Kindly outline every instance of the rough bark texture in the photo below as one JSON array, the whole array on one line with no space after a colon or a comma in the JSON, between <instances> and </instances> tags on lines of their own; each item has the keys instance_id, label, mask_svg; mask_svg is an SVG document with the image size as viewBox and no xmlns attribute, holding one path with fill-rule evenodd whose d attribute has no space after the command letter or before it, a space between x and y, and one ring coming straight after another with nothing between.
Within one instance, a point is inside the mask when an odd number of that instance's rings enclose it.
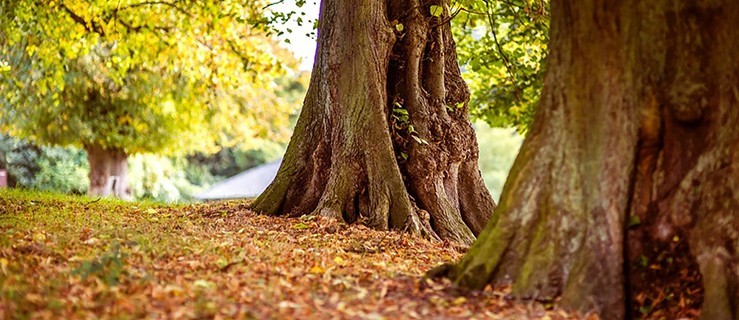
<instances>
[{"instance_id":1,"label":"rough bark texture","mask_svg":"<svg viewBox=\"0 0 739 320\"><path fill-rule=\"evenodd\" d=\"M477 147L473 130L466 113L469 93L461 77L448 21L448 10L440 17L431 16L430 5L448 6L448 1L435 3L415 1L355 1L350 4L337 0L323 0L321 6L318 47L310 85L296 129L276 178L254 204L255 210L272 215L290 215L317 214L351 222L361 218L378 229L403 229L435 238L470 244L492 214L495 204L484 186L477 164Z\"/></svg>"},{"instance_id":2,"label":"rough bark texture","mask_svg":"<svg viewBox=\"0 0 739 320\"><path fill-rule=\"evenodd\" d=\"M90 186L88 194L94 196L112 196L124 199L131 199L131 191L128 184L127 169L127 156L123 151L108 150L98 146L94 146L90 145L85 147L88 155L88 159L90 167Z\"/></svg>"},{"instance_id":3,"label":"rough bark texture","mask_svg":"<svg viewBox=\"0 0 739 320\"><path fill-rule=\"evenodd\" d=\"M446 272L457 284L478 289L488 284L513 283L513 292L517 297L545 300L561 297L562 306L584 312L595 311L605 319L621 319L627 316L631 287L629 263L655 242L676 240L686 241L703 274L705 297L701 317L705 319L739 319L739 95L739 27L739 4L732 0L700 1L586 0L574 4L563 0L551 2L552 15L549 66L538 114L507 181L499 207L491 222L464 258ZM629 229L629 221L642 221Z\"/></svg>"}]
</instances>

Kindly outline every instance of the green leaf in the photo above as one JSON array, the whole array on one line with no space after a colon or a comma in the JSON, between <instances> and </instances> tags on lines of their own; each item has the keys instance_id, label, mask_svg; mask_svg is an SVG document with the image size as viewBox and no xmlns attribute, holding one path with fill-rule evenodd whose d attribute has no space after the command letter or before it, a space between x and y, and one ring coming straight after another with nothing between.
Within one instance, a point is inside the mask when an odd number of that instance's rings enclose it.
<instances>
[{"instance_id":1,"label":"green leaf","mask_svg":"<svg viewBox=\"0 0 739 320\"><path fill-rule=\"evenodd\" d=\"M294 229L308 229L309 227L309 226L303 223L298 223L293 226Z\"/></svg>"},{"instance_id":2,"label":"green leaf","mask_svg":"<svg viewBox=\"0 0 739 320\"><path fill-rule=\"evenodd\" d=\"M393 109L393 112L399 114L404 115L408 115L408 111L404 109Z\"/></svg>"},{"instance_id":3,"label":"green leaf","mask_svg":"<svg viewBox=\"0 0 739 320\"><path fill-rule=\"evenodd\" d=\"M443 9L441 6L437 5L431 5L430 8L430 12L432 16L437 17L441 17L442 13L443 13Z\"/></svg>"},{"instance_id":4,"label":"green leaf","mask_svg":"<svg viewBox=\"0 0 739 320\"><path fill-rule=\"evenodd\" d=\"M312 221L316 219L316 216L312 215L303 215L299 217L299 220L304 221Z\"/></svg>"},{"instance_id":5,"label":"green leaf","mask_svg":"<svg viewBox=\"0 0 739 320\"><path fill-rule=\"evenodd\" d=\"M404 29L404 25L400 23L399 23L395 25L395 29L399 32L402 32Z\"/></svg>"},{"instance_id":6,"label":"green leaf","mask_svg":"<svg viewBox=\"0 0 739 320\"><path fill-rule=\"evenodd\" d=\"M427 145L429 144L428 141L415 135L411 135L412 138L418 143L422 145Z\"/></svg>"},{"instance_id":7,"label":"green leaf","mask_svg":"<svg viewBox=\"0 0 739 320\"><path fill-rule=\"evenodd\" d=\"M631 215L629 221L629 227L634 227L640 225L641 222L639 216L633 215Z\"/></svg>"},{"instance_id":8,"label":"green leaf","mask_svg":"<svg viewBox=\"0 0 739 320\"><path fill-rule=\"evenodd\" d=\"M644 267L646 267L648 264L648 260L646 256L642 255L641 254L638 258L637 262L639 266Z\"/></svg>"}]
</instances>

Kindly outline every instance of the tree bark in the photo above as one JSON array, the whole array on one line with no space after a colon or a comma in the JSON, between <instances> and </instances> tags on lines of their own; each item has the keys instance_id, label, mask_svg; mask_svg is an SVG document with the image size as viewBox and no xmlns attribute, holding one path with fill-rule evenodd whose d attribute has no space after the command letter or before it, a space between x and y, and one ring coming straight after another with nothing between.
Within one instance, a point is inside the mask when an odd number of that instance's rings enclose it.
<instances>
[{"instance_id":1,"label":"tree bark","mask_svg":"<svg viewBox=\"0 0 739 320\"><path fill-rule=\"evenodd\" d=\"M288 215L317 214L351 222L362 218L368 225L381 229L403 229L432 238L470 244L486 223L495 205L484 184L477 166L477 147L473 130L467 115L468 90L460 75L448 19L448 0L422 3L418 0L392 1L357 0L350 5L338 0L323 0L321 6L317 54L310 85L296 129L276 178L252 206L255 210L271 215ZM443 7L445 11L438 17L431 14L431 5Z\"/></svg>"},{"instance_id":2,"label":"tree bark","mask_svg":"<svg viewBox=\"0 0 739 320\"><path fill-rule=\"evenodd\" d=\"M124 151L111 150L95 145L89 145L84 148L87 151L90 168L90 186L88 194L92 196L111 196L124 199L129 199L132 197L127 175L127 155Z\"/></svg>"},{"instance_id":3,"label":"tree bark","mask_svg":"<svg viewBox=\"0 0 739 320\"><path fill-rule=\"evenodd\" d=\"M561 296L561 306L583 312L597 311L603 319L621 319L630 314L628 305L638 287L633 261L660 242L685 241L703 276L704 296L702 319L739 319L739 76L739 27L739 6L735 1L661 0L580 1L577 5L561 0L551 1L551 49L540 108L511 172L492 222L460 262L445 271L457 285L480 289L488 284L512 284L515 297L551 300Z\"/></svg>"}]
</instances>

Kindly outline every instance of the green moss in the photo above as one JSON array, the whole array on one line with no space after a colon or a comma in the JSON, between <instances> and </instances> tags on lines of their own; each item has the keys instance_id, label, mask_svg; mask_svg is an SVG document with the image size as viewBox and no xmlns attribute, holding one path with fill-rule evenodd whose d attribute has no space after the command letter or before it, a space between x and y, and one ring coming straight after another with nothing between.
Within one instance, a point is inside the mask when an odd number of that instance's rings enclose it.
<instances>
[{"instance_id":1,"label":"green moss","mask_svg":"<svg viewBox=\"0 0 739 320\"><path fill-rule=\"evenodd\" d=\"M495 276L494 272L500 263L504 253L508 250L510 238L514 229L510 228L510 224L504 219L498 221L497 225L488 225L460 262L453 268L450 277L455 284L461 286L476 289L483 289Z\"/></svg>"},{"instance_id":2,"label":"green moss","mask_svg":"<svg viewBox=\"0 0 739 320\"><path fill-rule=\"evenodd\" d=\"M538 284L542 282L547 280L542 277L546 277L549 272L548 267L552 265L556 258L555 253L555 241L548 241L547 233L557 231L547 228L550 217L550 207L543 204L540 208L540 217L536 219L537 227L528 244L528 254L524 257L524 261L520 273L515 282L514 293L519 293L530 292Z\"/></svg>"}]
</instances>

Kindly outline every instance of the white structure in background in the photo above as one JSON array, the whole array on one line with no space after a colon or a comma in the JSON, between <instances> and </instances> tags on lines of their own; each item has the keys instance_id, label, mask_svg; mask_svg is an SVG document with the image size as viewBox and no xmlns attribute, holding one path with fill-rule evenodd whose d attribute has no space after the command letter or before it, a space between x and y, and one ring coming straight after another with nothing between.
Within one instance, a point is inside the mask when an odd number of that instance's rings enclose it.
<instances>
[{"instance_id":1,"label":"white structure in background","mask_svg":"<svg viewBox=\"0 0 739 320\"><path fill-rule=\"evenodd\" d=\"M276 176L281 163L281 159L273 162L261 165L245 171L214 185L203 193L195 196L196 199L206 201L245 198L253 198L257 197L266 189Z\"/></svg>"},{"instance_id":2,"label":"white structure in background","mask_svg":"<svg viewBox=\"0 0 739 320\"><path fill-rule=\"evenodd\" d=\"M7 181L7 171L4 169L0 169L0 188L8 187L7 186L8 182Z\"/></svg>"},{"instance_id":3,"label":"white structure in background","mask_svg":"<svg viewBox=\"0 0 739 320\"><path fill-rule=\"evenodd\" d=\"M316 39L312 36L305 35L315 32L313 21L318 19L320 6L320 1L316 0L306 0L302 7L298 7L295 0L288 0L286 1L274 1L278 4L270 8L283 13L296 12L295 16L289 21L278 28L282 31L292 30L292 32L286 32L280 36L283 46L292 52L294 55L302 60L300 65L299 70L304 71L311 71L315 59ZM298 26L297 21L298 16L303 20L302 26ZM289 43L285 41L289 39Z\"/></svg>"}]
</instances>

